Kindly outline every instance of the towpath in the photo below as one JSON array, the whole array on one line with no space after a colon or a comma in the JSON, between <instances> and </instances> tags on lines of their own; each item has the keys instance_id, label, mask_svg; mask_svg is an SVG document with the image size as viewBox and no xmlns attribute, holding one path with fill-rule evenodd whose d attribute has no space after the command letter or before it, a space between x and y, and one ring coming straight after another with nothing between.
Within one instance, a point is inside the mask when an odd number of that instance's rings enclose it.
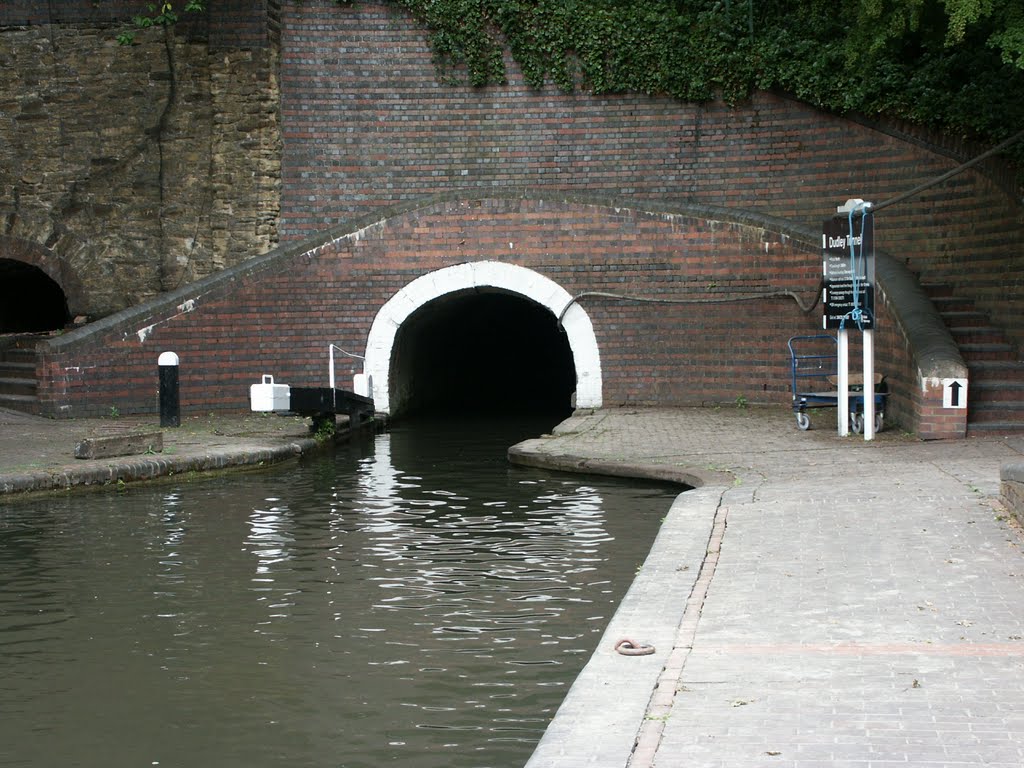
<instances>
[{"instance_id":1,"label":"towpath","mask_svg":"<svg viewBox=\"0 0 1024 768\"><path fill-rule=\"evenodd\" d=\"M701 486L678 497L647 560L599 647L572 689L529 764L529 768L600 766L611 768L694 768L944 766L1019 767L1024 764L1024 544L1020 528L998 505L1000 465L1022 459L1024 437L924 443L892 429L869 442L860 437L840 438L821 415L810 432L798 431L787 409L606 410L569 419L553 435L519 444L510 453L518 462L574 470L691 478ZM649 656L620 656L614 645L625 636L656 650Z\"/></svg>"}]
</instances>

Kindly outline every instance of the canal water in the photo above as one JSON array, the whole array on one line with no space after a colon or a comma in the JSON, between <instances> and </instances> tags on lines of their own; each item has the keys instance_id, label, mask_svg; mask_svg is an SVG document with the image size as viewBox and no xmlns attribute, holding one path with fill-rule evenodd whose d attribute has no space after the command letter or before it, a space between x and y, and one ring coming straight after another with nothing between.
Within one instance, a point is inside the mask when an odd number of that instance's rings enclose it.
<instances>
[{"instance_id":1,"label":"canal water","mask_svg":"<svg viewBox=\"0 0 1024 768\"><path fill-rule=\"evenodd\" d=\"M576 675L584 665L649 548L678 488L513 468L505 462L505 448L550 426L521 423L457 429L421 424L366 438L276 470L132 486L121 492L82 493L0 504L0 766L166 767L369 766L508 768L524 764Z\"/></svg>"}]
</instances>

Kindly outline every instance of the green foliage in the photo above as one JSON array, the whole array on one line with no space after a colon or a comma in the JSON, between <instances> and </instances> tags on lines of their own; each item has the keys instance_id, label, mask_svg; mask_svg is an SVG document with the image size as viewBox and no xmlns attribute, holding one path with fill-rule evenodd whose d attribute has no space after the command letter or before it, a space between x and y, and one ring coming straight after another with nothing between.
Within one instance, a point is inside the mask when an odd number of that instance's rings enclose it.
<instances>
[{"instance_id":1,"label":"green foliage","mask_svg":"<svg viewBox=\"0 0 1024 768\"><path fill-rule=\"evenodd\" d=\"M438 68L445 80L481 86L506 82L504 50L515 59L529 85L538 89L549 82L566 91L583 88L596 94L634 92L700 102L718 97L731 104L746 99L755 89L780 89L830 111L894 116L988 140L1006 137L1024 123L1024 0L815 0L501 0L390 0L407 9L429 29Z\"/></svg>"},{"instance_id":2,"label":"green foliage","mask_svg":"<svg viewBox=\"0 0 1024 768\"><path fill-rule=\"evenodd\" d=\"M598 95L627 92L667 96L694 103L719 98L732 105L747 98L754 90L782 90L825 110L897 117L983 140L1004 139L1024 125L1024 0L654 0L389 0L411 12L428 29L440 78L479 87L506 82L506 52L516 61L530 87L540 88L550 83L565 91L584 89ZM162 0L134 19L135 27L174 26L181 13L204 12L207 0ZM131 31L118 36L123 45L133 42ZM355 0L333 0L340 7L351 5Z\"/></svg>"},{"instance_id":3,"label":"green foliage","mask_svg":"<svg viewBox=\"0 0 1024 768\"><path fill-rule=\"evenodd\" d=\"M314 427L314 440L319 443L329 442L334 439L337 430L336 423L332 415L331 417L320 417L314 420L313 429Z\"/></svg>"},{"instance_id":4,"label":"green foliage","mask_svg":"<svg viewBox=\"0 0 1024 768\"><path fill-rule=\"evenodd\" d=\"M162 0L159 4L147 4L148 13L138 15L133 18L133 26L138 29L144 29L156 26L168 27L178 23L179 15L175 7L176 3L171 0ZM206 7L206 0L184 0L180 5L185 13L202 13ZM124 30L117 37L118 44L131 46L134 42L134 31Z\"/></svg>"}]
</instances>

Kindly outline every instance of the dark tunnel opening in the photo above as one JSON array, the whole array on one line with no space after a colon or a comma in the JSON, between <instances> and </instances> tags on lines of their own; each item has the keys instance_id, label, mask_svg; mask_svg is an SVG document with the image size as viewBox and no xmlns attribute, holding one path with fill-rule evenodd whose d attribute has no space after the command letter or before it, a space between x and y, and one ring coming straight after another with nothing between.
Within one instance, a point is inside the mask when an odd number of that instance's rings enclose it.
<instances>
[{"instance_id":1,"label":"dark tunnel opening","mask_svg":"<svg viewBox=\"0 0 1024 768\"><path fill-rule=\"evenodd\" d=\"M60 286L39 268L17 260L0 258L0 333L24 333L49 331L63 328L70 319L66 297Z\"/></svg>"},{"instance_id":2,"label":"dark tunnel opening","mask_svg":"<svg viewBox=\"0 0 1024 768\"><path fill-rule=\"evenodd\" d=\"M391 363L390 388L392 395L392 416L404 418L419 417L514 416L518 415L566 417L571 413L575 379L574 361L567 336L559 329L554 315L541 305L516 295L493 290L464 292L443 297L419 309L402 326L398 334Z\"/></svg>"}]
</instances>

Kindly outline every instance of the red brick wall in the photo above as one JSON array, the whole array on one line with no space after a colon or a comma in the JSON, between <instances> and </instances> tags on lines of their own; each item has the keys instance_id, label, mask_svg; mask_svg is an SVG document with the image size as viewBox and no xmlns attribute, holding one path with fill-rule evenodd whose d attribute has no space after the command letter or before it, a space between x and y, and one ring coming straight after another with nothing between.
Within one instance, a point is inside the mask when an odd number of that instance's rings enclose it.
<instances>
[{"instance_id":1,"label":"red brick wall","mask_svg":"<svg viewBox=\"0 0 1024 768\"><path fill-rule=\"evenodd\" d=\"M569 202L509 197L491 200L438 202L391 218L316 249L282 248L247 269L236 270L51 342L42 362L46 374L39 393L49 414L76 416L155 411L157 359L162 351L176 351L181 359L181 397L184 410L248 407L248 387L266 373L294 386L325 385L327 342L362 354L372 319L391 295L422 274L467 261L490 260L514 263L546 275L573 295L590 290L654 298L719 299L768 290L792 290L811 302L819 278L820 258L817 247L754 225ZM649 304L587 297L580 301L592 319L602 358L605 404L695 404L747 402L789 402L788 336L817 331L821 314L805 316L792 299L783 297L739 303ZM339 380L347 383L358 369L347 363L338 369Z\"/></svg>"},{"instance_id":2,"label":"red brick wall","mask_svg":"<svg viewBox=\"0 0 1024 768\"><path fill-rule=\"evenodd\" d=\"M295 385L323 383L327 341L359 353L376 310L397 290L427 271L469 260L508 260L545 274L570 292L609 291L655 297L733 296L752 289L787 288L811 298L821 272L817 243L780 235L767 215L816 230L837 204L852 196L883 202L957 165L958 156L915 139L826 114L778 95L760 94L738 108L634 96L595 96L526 89L513 66L508 86L474 89L438 83L424 30L391 5L291 2L282 7L281 73L283 149L281 239L291 249L105 320L89 331L53 341L44 356L41 395L48 413L99 416L115 407L123 413L156 409L156 356L170 348L182 357L182 395L185 408L246 407L248 386L269 372ZM654 305L586 299L602 353L605 403L670 404L789 401L788 336L819 329L818 316L805 318L789 298L736 304ZM1020 337L1024 336L1020 208L1003 175L984 165L877 215L876 243L931 279L958 282ZM890 413L910 417L923 410L914 361L887 308L879 306L879 370L896 371ZM313 250L298 244L346 221L388 217L363 233ZM595 195L635 208L683 210L687 205L720 206L732 212L672 216L567 201ZM447 202L389 217L389 210L442 193L454 199L493 198L479 204Z\"/></svg>"},{"instance_id":3,"label":"red brick wall","mask_svg":"<svg viewBox=\"0 0 1024 768\"><path fill-rule=\"evenodd\" d=\"M395 6L363 2L340 8L328 3L284 4L282 90L285 149L281 236L294 240L333 225L351 215L382 210L396 202L467 187L479 190L513 187L670 204L699 202L778 216L815 228L850 196L881 203L951 169L975 150L951 145L946 151L912 136L832 116L781 96L763 93L734 109L718 102L700 105L631 95L597 97L526 88L516 68L510 65L508 85L476 89L438 83L425 31ZM1024 251L1019 190L1008 186L1004 165L995 160L878 214L876 242L930 280L953 282L994 314L1020 341L1024 341Z\"/></svg>"}]
</instances>

